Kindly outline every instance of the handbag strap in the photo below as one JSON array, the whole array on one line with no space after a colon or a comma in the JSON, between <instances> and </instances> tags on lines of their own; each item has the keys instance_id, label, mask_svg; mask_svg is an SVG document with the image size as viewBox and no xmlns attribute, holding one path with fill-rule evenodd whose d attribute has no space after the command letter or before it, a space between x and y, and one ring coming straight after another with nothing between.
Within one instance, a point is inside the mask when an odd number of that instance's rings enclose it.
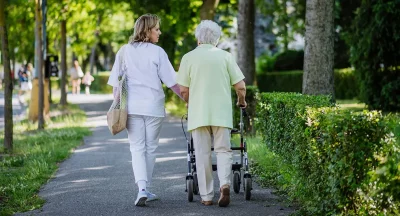
<instances>
[{"instance_id":1,"label":"handbag strap","mask_svg":"<svg viewBox=\"0 0 400 216\"><path fill-rule=\"evenodd\" d=\"M126 55L125 57L126 53L126 48L127 44L125 44L125 45L121 47L121 55L119 61L120 59L119 66L119 70L120 68L119 72L120 72L119 76L122 77L125 75L126 75L127 67L125 61ZM123 72L123 74L120 73Z\"/></svg>"},{"instance_id":2,"label":"handbag strap","mask_svg":"<svg viewBox=\"0 0 400 216\"><path fill-rule=\"evenodd\" d=\"M125 60L126 58L126 48L127 44L126 44L121 48L120 65L120 70L119 70L121 78L119 82L120 100L121 109L122 108L126 108L127 106L127 93L128 95L127 88L127 79L126 81L127 73L127 68ZM122 72L122 76L121 74Z\"/></svg>"}]
</instances>

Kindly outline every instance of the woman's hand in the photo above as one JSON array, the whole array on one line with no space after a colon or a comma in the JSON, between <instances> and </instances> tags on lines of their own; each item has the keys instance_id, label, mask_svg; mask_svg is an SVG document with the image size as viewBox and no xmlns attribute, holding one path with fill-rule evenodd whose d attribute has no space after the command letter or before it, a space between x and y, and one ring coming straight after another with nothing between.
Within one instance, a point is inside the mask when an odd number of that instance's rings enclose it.
<instances>
[{"instance_id":1,"label":"woman's hand","mask_svg":"<svg viewBox=\"0 0 400 216\"><path fill-rule=\"evenodd\" d=\"M246 108L247 107L247 103L248 102L244 101L241 103L237 102L237 104L236 105L241 108Z\"/></svg>"}]
</instances>

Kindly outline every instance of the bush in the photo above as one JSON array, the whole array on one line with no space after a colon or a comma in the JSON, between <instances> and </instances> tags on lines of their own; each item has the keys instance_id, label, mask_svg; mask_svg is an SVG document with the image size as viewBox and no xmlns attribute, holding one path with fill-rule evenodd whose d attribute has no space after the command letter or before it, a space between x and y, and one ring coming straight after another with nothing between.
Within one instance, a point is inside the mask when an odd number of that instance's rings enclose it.
<instances>
[{"instance_id":1,"label":"bush","mask_svg":"<svg viewBox=\"0 0 400 216\"><path fill-rule=\"evenodd\" d=\"M351 68L347 68L345 69L335 70L334 76L335 94L335 98L340 99L352 99L356 98L359 94L359 89L357 80L355 74L354 70L350 69Z\"/></svg>"},{"instance_id":2,"label":"bush","mask_svg":"<svg viewBox=\"0 0 400 216\"><path fill-rule=\"evenodd\" d=\"M303 179L307 178L311 188L318 192L313 194L313 198L319 213L331 213L336 214L343 213L346 215L357 215L367 207L363 203L362 199L368 200L369 191L368 187L371 182L371 179L368 173L373 170L379 163L375 156L382 153L382 147L389 145L383 141L388 134L382 114L376 111L353 113L349 111L321 108L323 109L310 109L307 114L308 126L305 134L306 138L306 145L309 150L304 151L303 155L307 156L307 163L303 163L308 167L309 173L304 173ZM374 204L381 201L379 198ZM366 211L367 215L373 212ZM377 211L382 211L382 208Z\"/></svg>"},{"instance_id":3,"label":"bush","mask_svg":"<svg viewBox=\"0 0 400 216\"><path fill-rule=\"evenodd\" d=\"M94 77L94 81L92 83L90 87L91 91L98 93L112 93L113 90L112 87L107 84L110 74L109 72L100 72L102 73L91 75ZM84 89L83 87L82 89Z\"/></svg>"},{"instance_id":4,"label":"bush","mask_svg":"<svg viewBox=\"0 0 400 216\"><path fill-rule=\"evenodd\" d=\"M260 100L257 107L257 116L258 122L257 129L261 132L263 139L271 150L277 153L290 163L294 164L302 159L297 157L301 155L297 148L300 141L304 142L304 137L303 135L306 121L302 118L306 112L306 107L322 107L331 106L330 97L324 96L316 96L304 95L296 93L260 93Z\"/></svg>"},{"instance_id":5,"label":"bush","mask_svg":"<svg viewBox=\"0 0 400 216\"><path fill-rule=\"evenodd\" d=\"M286 72L277 72L261 74L257 75L257 81L260 92L296 92L301 93L302 91L303 71L290 71ZM335 86L335 99L353 99L357 97L359 93L359 89L358 87L356 78L353 69L345 69L335 70L334 78Z\"/></svg>"},{"instance_id":6,"label":"bush","mask_svg":"<svg viewBox=\"0 0 400 216\"><path fill-rule=\"evenodd\" d=\"M302 91L302 87L303 71L291 71L287 72L280 72L268 73L257 75L257 82L260 92L275 92L273 91L282 92L296 92L301 93Z\"/></svg>"},{"instance_id":7,"label":"bush","mask_svg":"<svg viewBox=\"0 0 400 216\"><path fill-rule=\"evenodd\" d=\"M399 65L400 53L400 32L397 30L400 29L400 1L396 0L388 0L386 1L362 1L361 5L357 11L357 15L353 23L354 29L350 35L351 53L351 59L352 65L356 68L357 76L360 81L360 99L373 109L378 109L386 111L400 111L400 100L399 96L400 88L400 81L399 77L400 69Z\"/></svg>"},{"instance_id":8,"label":"bush","mask_svg":"<svg viewBox=\"0 0 400 216\"><path fill-rule=\"evenodd\" d=\"M306 211L312 215L386 215L398 214L400 201L399 191L400 161L399 141L400 135L399 116L385 116L376 111L355 113L331 107L328 96L311 96L292 93L262 93L260 102L257 108L258 129L262 134L263 140L270 149L295 169L296 184L290 186L293 194L302 202Z\"/></svg>"},{"instance_id":9,"label":"bush","mask_svg":"<svg viewBox=\"0 0 400 216\"><path fill-rule=\"evenodd\" d=\"M279 71L298 70L303 70L304 58L304 51L302 50L299 51L295 50L288 50L284 52L277 55L275 60L274 67L274 71Z\"/></svg>"},{"instance_id":10,"label":"bush","mask_svg":"<svg viewBox=\"0 0 400 216\"><path fill-rule=\"evenodd\" d=\"M259 74L263 74L267 72L273 72L274 70L275 63L276 59L276 55L272 56L271 56L264 54L256 59L256 73Z\"/></svg>"}]
</instances>

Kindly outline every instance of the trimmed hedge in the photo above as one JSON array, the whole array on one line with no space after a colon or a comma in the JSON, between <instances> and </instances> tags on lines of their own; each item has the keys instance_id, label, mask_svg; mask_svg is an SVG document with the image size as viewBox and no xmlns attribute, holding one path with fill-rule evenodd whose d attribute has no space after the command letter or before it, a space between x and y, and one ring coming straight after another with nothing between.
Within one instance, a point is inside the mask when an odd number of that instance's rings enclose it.
<instances>
[{"instance_id":1,"label":"trimmed hedge","mask_svg":"<svg viewBox=\"0 0 400 216\"><path fill-rule=\"evenodd\" d=\"M301 201L307 213L313 215L395 215L399 213L400 195L400 172L399 117L384 116L378 111L367 111L355 113L345 110L340 110L330 104L330 98L323 96L311 96L292 93L261 93L260 102L257 108L258 127L268 148L277 154L296 170L295 176L296 182L291 186L293 194Z\"/></svg>"},{"instance_id":2,"label":"trimmed hedge","mask_svg":"<svg viewBox=\"0 0 400 216\"><path fill-rule=\"evenodd\" d=\"M91 91L98 93L112 93L113 90L112 87L107 84L110 74L109 72L100 72L99 74L91 75L94 77L94 81L92 83L90 87ZM84 85L83 84L82 89L84 89Z\"/></svg>"},{"instance_id":3,"label":"trimmed hedge","mask_svg":"<svg viewBox=\"0 0 400 216\"><path fill-rule=\"evenodd\" d=\"M286 51L272 56L268 55L263 55L256 59L256 68L257 74L261 74L267 72L279 71L298 70L303 70L304 60L304 51L302 50L288 50Z\"/></svg>"},{"instance_id":4,"label":"trimmed hedge","mask_svg":"<svg viewBox=\"0 0 400 216\"><path fill-rule=\"evenodd\" d=\"M260 92L296 92L301 93L302 91L302 87L303 71L291 71L287 72L275 72L257 75L257 82Z\"/></svg>"},{"instance_id":5,"label":"trimmed hedge","mask_svg":"<svg viewBox=\"0 0 400 216\"><path fill-rule=\"evenodd\" d=\"M287 72L276 72L260 74L257 75L257 80L258 86L261 92L296 92L301 93L302 91L303 71L289 71ZM336 99L353 99L357 97L359 93L359 89L355 75L353 70L349 69L341 69L339 70L335 70L334 78L335 86L335 95Z\"/></svg>"},{"instance_id":6,"label":"trimmed hedge","mask_svg":"<svg viewBox=\"0 0 400 216\"><path fill-rule=\"evenodd\" d=\"M288 50L284 52L277 55L275 60L274 69L275 71L279 71L298 70L303 70L304 60L304 51L302 50Z\"/></svg>"},{"instance_id":7,"label":"trimmed hedge","mask_svg":"<svg viewBox=\"0 0 400 216\"><path fill-rule=\"evenodd\" d=\"M257 108L258 129L261 133L263 139L271 150L279 154L287 161L292 164L297 164L298 161L301 161L301 153L304 149L297 149L303 146L298 145L300 140L304 144L304 138L303 134L305 126L305 122L302 117L306 111L307 107L322 107L331 106L330 97L324 96L316 96L304 95L296 93L261 93L259 102Z\"/></svg>"}]
</instances>

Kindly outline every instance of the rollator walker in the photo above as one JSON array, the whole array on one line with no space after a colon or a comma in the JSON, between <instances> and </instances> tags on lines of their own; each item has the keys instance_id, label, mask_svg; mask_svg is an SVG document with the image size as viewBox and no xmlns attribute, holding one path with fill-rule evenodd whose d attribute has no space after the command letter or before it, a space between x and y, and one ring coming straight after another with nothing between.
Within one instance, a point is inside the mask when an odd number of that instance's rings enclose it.
<instances>
[{"instance_id":1,"label":"rollator walker","mask_svg":"<svg viewBox=\"0 0 400 216\"><path fill-rule=\"evenodd\" d=\"M236 162L232 165L233 178L232 182L234 191L237 195L240 191L240 186L243 181L243 185L244 195L245 200L250 200L251 196L252 184L252 178L249 172L249 168L247 152L247 146L246 141L244 137L244 126L243 119L246 113L244 108L240 108L240 117L239 130L235 129L231 130L231 135L236 134L240 134L240 147L231 147L232 151L240 151L240 163ZM184 115L181 120L183 132L184 132L187 143L187 158L188 172L186 178L186 191L188 195L188 201L191 202L193 201L193 195L199 195L199 189L196 168L196 164L195 151L193 143L193 138L189 132L190 140L186 135L183 125L183 118L187 117L187 115ZM212 170L215 171L217 170L217 165L212 163ZM214 151L213 146L210 150Z\"/></svg>"}]
</instances>

